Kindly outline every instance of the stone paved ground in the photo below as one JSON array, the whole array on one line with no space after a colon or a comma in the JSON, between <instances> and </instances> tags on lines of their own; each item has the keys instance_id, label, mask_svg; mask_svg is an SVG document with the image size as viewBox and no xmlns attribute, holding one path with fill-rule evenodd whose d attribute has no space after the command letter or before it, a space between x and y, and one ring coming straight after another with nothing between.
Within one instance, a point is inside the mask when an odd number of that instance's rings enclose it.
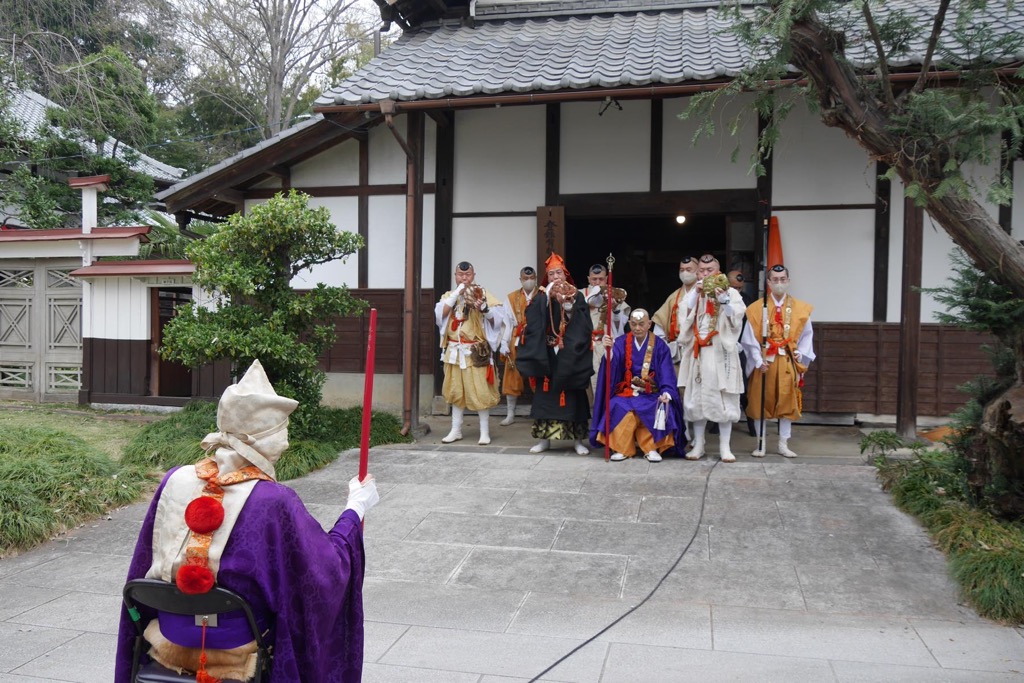
<instances>
[{"instance_id":1,"label":"stone paved ground","mask_svg":"<svg viewBox=\"0 0 1024 683\"><path fill-rule=\"evenodd\" d=\"M494 427L494 445L476 446L475 418L470 418L464 442L441 448L442 422L420 443L373 450L370 462L383 498L366 519L366 682L511 683L530 679L644 597L668 569L697 526L705 479L710 472L706 510L691 550L648 603L547 675L543 680L600 683L677 681L964 681L1024 681L1024 631L987 622L959 603L943 559L914 520L895 509L856 450L856 429L799 426L792 443L804 456L795 461L743 457L733 465L681 461L605 463L599 453L582 458L564 450L530 456L526 426ZM145 507L139 503L16 558L0 561L0 683L110 682L121 583ZM344 508L345 482L354 473L356 454L347 452L332 466L292 483L317 518L329 525ZM750 452L750 437L735 437L736 453Z\"/></svg>"}]
</instances>

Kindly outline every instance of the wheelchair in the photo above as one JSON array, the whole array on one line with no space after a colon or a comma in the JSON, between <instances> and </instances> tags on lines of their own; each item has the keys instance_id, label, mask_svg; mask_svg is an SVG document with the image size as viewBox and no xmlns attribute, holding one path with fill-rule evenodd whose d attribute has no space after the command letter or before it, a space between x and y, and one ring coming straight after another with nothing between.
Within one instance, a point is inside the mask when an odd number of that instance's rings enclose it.
<instances>
[{"instance_id":1,"label":"wheelchair","mask_svg":"<svg viewBox=\"0 0 1024 683\"><path fill-rule=\"evenodd\" d=\"M245 598L230 590L216 586L206 594L184 594L175 584L153 579L137 579L128 582L123 588L123 600L136 630L132 664L132 683L176 683L195 682L197 675L172 671L153 661L141 665L142 655L145 649L144 630L147 624L141 623L138 605L169 613L201 617L240 611L244 613L257 646L257 664L252 683L267 683L271 657L270 650L261 633L251 606ZM227 680L222 683L241 683Z\"/></svg>"}]
</instances>

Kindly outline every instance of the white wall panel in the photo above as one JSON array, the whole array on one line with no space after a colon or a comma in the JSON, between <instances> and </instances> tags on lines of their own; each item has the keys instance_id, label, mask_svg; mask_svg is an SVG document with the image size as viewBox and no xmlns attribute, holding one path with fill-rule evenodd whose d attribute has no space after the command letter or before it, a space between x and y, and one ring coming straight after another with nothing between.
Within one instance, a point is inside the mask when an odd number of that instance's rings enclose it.
<instances>
[{"instance_id":1,"label":"white wall panel","mask_svg":"<svg viewBox=\"0 0 1024 683\"><path fill-rule=\"evenodd\" d=\"M427 116L425 118L424 183L430 183L435 182L436 176L436 155L437 125L434 120Z\"/></svg>"},{"instance_id":2,"label":"white wall panel","mask_svg":"<svg viewBox=\"0 0 1024 683\"><path fill-rule=\"evenodd\" d=\"M368 287L373 288L404 288L405 245L405 196L375 196L369 198ZM421 287L429 288L433 287L434 211L434 195L424 195L423 246L421 265Z\"/></svg>"},{"instance_id":3,"label":"white wall panel","mask_svg":"<svg viewBox=\"0 0 1024 683\"><path fill-rule=\"evenodd\" d=\"M291 184L295 188L343 185L355 185L359 183L358 141L351 139L334 146L291 168Z\"/></svg>"},{"instance_id":4,"label":"white wall panel","mask_svg":"<svg viewBox=\"0 0 1024 683\"><path fill-rule=\"evenodd\" d=\"M523 106L455 112L455 167L454 212L513 211L533 210L545 202L545 106Z\"/></svg>"},{"instance_id":5,"label":"white wall panel","mask_svg":"<svg viewBox=\"0 0 1024 683\"><path fill-rule=\"evenodd\" d=\"M830 211L800 211L778 212L784 259L791 272L793 295L814 305L813 321L830 322L870 322L872 318L874 231L874 212L869 210L834 210Z\"/></svg>"},{"instance_id":6,"label":"white wall panel","mask_svg":"<svg viewBox=\"0 0 1024 683\"><path fill-rule=\"evenodd\" d=\"M292 288L309 289L321 283L331 286L347 285L354 289L358 284L358 254L352 254L344 261L340 260L318 265L299 274L292 281ZM310 208L325 207L331 211L331 219L339 231L358 233L358 197L326 197L324 198L311 198L309 204Z\"/></svg>"},{"instance_id":7,"label":"white wall panel","mask_svg":"<svg viewBox=\"0 0 1024 683\"><path fill-rule=\"evenodd\" d=\"M702 137L694 144L693 137L699 125L698 120L678 118L690 102L689 98L665 99L663 117L663 190L735 189L756 187L756 176L750 170L752 153L757 144L757 117L755 112L748 110L741 127L734 136L730 134L732 119L745 107L749 108L753 101L753 95L741 94L731 99L713 112L715 133L712 137ZM738 147L735 164L731 157Z\"/></svg>"},{"instance_id":8,"label":"white wall panel","mask_svg":"<svg viewBox=\"0 0 1024 683\"><path fill-rule=\"evenodd\" d=\"M650 188L650 102L645 100L621 101L621 111L614 105L606 106L604 102L563 103L561 107L560 188L561 193L582 193L644 191ZM603 107L604 113L598 116Z\"/></svg>"},{"instance_id":9,"label":"white wall panel","mask_svg":"<svg viewBox=\"0 0 1024 683\"><path fill-rule=\"evenodd\" d=\"M369 184L392 184L405 182L406 156L404 151L389 128L383 124L370 128L369 135ZM396 128L405 139L407 135L405 117L397 117L395 121Z\"/></svg>"},{"instance_id":10,"label":"white wall panel","mask_svg":"<svg viewBox=\"0 0 1024 683\"><path fill-rule=\"evenodd\" d=\"M783 124L780 141L774 153L772 202L775 206L792 205L855 204L873 203L875 188L875 163L869 160L867 153L840 130L827 127L799 102Z\"/></svg>"},{"instance_id":11,"label":"white wall panel","mask_svg":"<svg viewBox=\"0 0 1024 683\"><path fill-rule=\"evenodd\" d=\"M536 219L532 217L505 217L501 218L457 218L453 219L452 260L453 264L466 260L473 263L479 283L500 299L504 299L505 295L519 287L519 270L528 264L536 267ZM449 282L449 288L454 280L453 273Z\"/></svg>"},{"instance_id":12,"label":"white wall panel","mask_svg":"<svg viewBox=\"0 0 1024 683\"><path fill-rule=\"evenodd\" d=\"M103 277L92 280L91 304L88 311L82 311L89 319L88 325L83 324L83 335L95 338L137 340L150 339L150 298L149 290L143 283L130 277Z\"/></svg>"}]
</instances>

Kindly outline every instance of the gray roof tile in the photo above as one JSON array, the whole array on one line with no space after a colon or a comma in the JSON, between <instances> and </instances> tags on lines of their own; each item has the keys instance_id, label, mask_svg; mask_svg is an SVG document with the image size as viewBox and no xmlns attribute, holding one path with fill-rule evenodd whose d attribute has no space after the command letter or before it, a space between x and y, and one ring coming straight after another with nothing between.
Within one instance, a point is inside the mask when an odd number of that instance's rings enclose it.
<instances>
[{"instance_id":1,"label":"gray roof tile","mask_svg":"<svg viewBox=\"0 0 1024 683\"><path fill-rule=\"evenodd\" d=\"M37 93L29 90L16 90L8 93L11 97L10 112L15 120L19 122L24 135L33 138L38 137L38 132L42 126L51 126L47 114L48 109L61 109L60 105ZM184 173L184 169L177 168L161 162L122 143L116 146L116 154L119 159L125 160L125 156L135 154L138 158L133 160L131 164L132 170L158 180L171 181L179 180ZM96 145L89 141L82 141L83 146L95 153Z\"/></svg>"},{"instance_id":2,"label":"gray roof tile","mask_svg":"<svg viewBox=\"0 0 1024 683\"><path fill-rule=\"evenodd\" d=\"M476 26L440 25L409 32L355 75L325 93L316 103L320 106L366 103L388 98L406 101L487 93L520 92L675 83L736 76L750 60L748 49L728 29L731 20L713 3L649 0L645 2L576 0L572 2L483 2ZM1019 2L1008 9L1004 0L990 2L984 14L1006 33L1024 31L1024 11ZM927 27L937 0L890 0L879 12L901 9L916 14ZM870 67L875 53L870 43L852 32L846 54L856 66ZM906 54L892 57L892 66L921 64L927 31L923 31ZM595 13L567 17L564 12L588 10Z\"/></svg>"}]
</instances>

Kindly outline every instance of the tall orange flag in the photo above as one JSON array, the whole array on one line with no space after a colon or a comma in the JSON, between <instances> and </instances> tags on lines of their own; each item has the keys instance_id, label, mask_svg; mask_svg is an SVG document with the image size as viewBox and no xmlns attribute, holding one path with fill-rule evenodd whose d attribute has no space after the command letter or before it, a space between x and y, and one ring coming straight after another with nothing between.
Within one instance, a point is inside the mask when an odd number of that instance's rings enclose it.
<instances>
[{"instance_id":1,"label":"tall orange flag","mask_svg":"<svg viewBox=\"0 0 1024 683\"><path fill-rule=\"evenodd\" d=\"M769 224L768 249L766 261L768 268L780 264L785 264L779 227L777 216L771 216Z\"/></svg>"}]
</instances>

